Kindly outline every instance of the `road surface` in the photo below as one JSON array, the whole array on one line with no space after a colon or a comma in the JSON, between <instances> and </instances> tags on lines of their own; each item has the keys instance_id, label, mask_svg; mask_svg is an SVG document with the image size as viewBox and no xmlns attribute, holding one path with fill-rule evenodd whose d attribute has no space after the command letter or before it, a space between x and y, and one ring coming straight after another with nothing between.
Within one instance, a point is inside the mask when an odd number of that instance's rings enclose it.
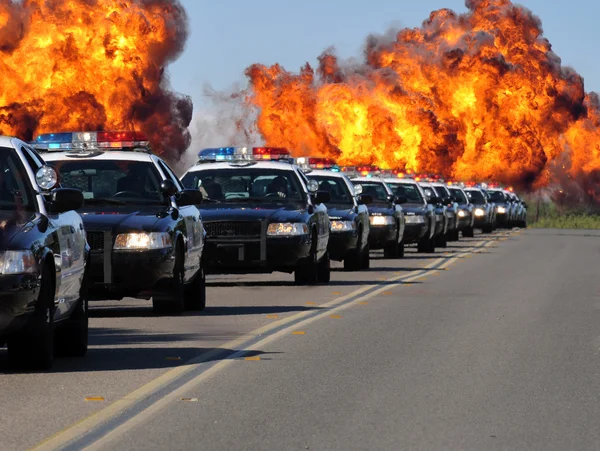
<instances>
[{"instance_id":1,"label":"road surface","mask_svg":"<svg viewBox=\"0 0 600 451\"><path fill-rule=\"evenodd\" d=\"M57 360L55 368L47 374L17 374L8 372L5 353L0 351L1 450L40 449L165 450L342 450L533 449L600 449L600 439L596 421L600 408L600 284L596 262L600 253L600 232L532 230L521 232L502 232L463 240L434 255L421 255L410 249L403 260L386 260L376 254L370 271L357 273L333 272L330 286L295 287L289 275L211 277L205 314L155 318L145 300L95 303L91 325L91 349L86 359Z\"/></svg>"}]
</instances>

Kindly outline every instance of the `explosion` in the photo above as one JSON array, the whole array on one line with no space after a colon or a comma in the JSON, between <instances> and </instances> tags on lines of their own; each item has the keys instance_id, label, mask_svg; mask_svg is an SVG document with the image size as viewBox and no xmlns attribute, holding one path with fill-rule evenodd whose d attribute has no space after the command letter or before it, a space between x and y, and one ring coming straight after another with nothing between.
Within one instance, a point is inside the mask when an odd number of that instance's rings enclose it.
<instances>
[{"instance_id":1,"label":"explosion","mask_svg":"<svg viewBox=\"0 0 600 451\"><path fill-rule=\"evenodd\" d=\"M31 140L34 135L46 132L95 130L140 130L148 136L155 150L171 160L178 160L192 140L187 129L192 117L192 99L170 91L164 68L182 52L188 33L186 12L177 0L0 0L0 72L3 76L0 92L0 133Z\"/></svg>"},{"instance_id":2,"label":"explosion","mask_svg":"<svg viewBox=\"0 0 600 451\"><path fill-rule=\"evenodd\" d=\"M372 36L367 39L363 61L358 65L341 64L331 49L322 53L316 71L308 64L297 73L290 73L278 65L267 67L256 64L246 70L250 83L246 101L252 112L259 111L257 125L267 145L288 147L298 154L314 154L336 158L342 165L375 164L385 168L405 167L416 171L435 172L463 180L494 180L530 188L591 175L600 169L600 102L595 94L586 94L582 77L573 70L561 66L561 59L552 52L550 43L544 38L540 20L527 9L505 0L466 0L467 12L460 15L446 8L432 12L420 28L399 30L393 39Z\"/></svg>"}]
</instances>

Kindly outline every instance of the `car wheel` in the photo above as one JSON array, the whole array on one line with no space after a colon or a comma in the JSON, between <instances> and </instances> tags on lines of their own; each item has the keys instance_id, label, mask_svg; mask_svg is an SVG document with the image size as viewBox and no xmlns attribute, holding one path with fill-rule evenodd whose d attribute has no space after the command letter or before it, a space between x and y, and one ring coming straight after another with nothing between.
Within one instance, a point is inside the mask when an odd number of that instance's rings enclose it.
<instances>
[{"instance_id":1,"label":"car wheel","mask_svg":"<svg viewBox=\"0 0 600 451\"><path fill-rule=\"evenodd\" d=\"M417 249L418 253L427 253L430 246L430 242L431 240L428 235L427 235L422 238L419 241L417 245Z\"/></svg>"},{"instance_id":2,"label":"car wheel","mask_svg":"<svg viewBox=\"0 0 600 451\"><path fill-rule=\"evenodd\" d=\"M474 229L471 227L467 228L466 227L463 231L463 237L466 238L473 238L474 236Z\"/></svg>"},{"instance_id":3,"label":"car wheel","mask_svg":"<svg viewBox=\"0 0 600 451\"><path fill-rule=\"evenodd\" d=\"M8 339L8 353L9 365L14 368L19 368L31 370L46 370L52 367L54 356L54 315L55 311L54 302L55 295L53 271L51 265L43 265L40 292L35 312L28 325L23 330Z\"/></svg>"},{"instance_id":4,"label":"car wheel","mask_svg":"<svg viewBox=\"0 0 600 451\"><path fill-rule=\"evenodd\" d=\"M492 226L489 225L487 226L482 227L482 233L487 234L489 234L493 232Z\"/></svg>"},{"instance_id":5,"label":"car wheel","mask_svg":"<svg viewBox=\"0 0 600 451\"><path fill-rule=\"evenodd\" d=\"M312 243L313 241L313 247L308 258L306 260L299 262L297 267L294 273L295 283L301 285L307 284L310 285L317 283L318 277L318 264L316 252L317 238L313 233Z\"/></svg>"},{"instance_id":6,"label":"car wheel","mask_svg":"<svg viewBox=\"0 0 600 451\"><path fill-rule=\"evenodd\" d=\"M369 269L370 267L370 248L368 244L367 244L363 250L361 254L361 269Z\"/></svg>"},{"instance_id":7,"label":"car wheel","mask_svg":"<svg viewBox=\"0 0 600 451\"><path fill-rule=\"evenodd\" d=\"M185 309L193 311L203 311L206 306L206 277L203 264L201 264L197 275L193 283L185 289Z\"/></svg>"},{"instance_id":8,"label":"car wheel","mask_svg":"<svg viewBox=\"0 0 600 451\"><path fill-rule=\"evenodd\" d=\"M343 261L343 265L344 271L357 271L361 269L362 263L362 256L359 249L351 250L346 256Z\"/></svg>"},{"instance_id":9,"label":"car wheel","mask_svg":"<svg viewBox=\"0 0 600 451\"><path fill-rule=\"evenodd\" d=\"M440 234L436 239L434 245L438 247L445 248L447 247L447 239L446 234Z\"/></svg>"},{"instance_id":10,"label":"car wheel","mask_svg":"<svg viewBox=\"0 0 600 451\"><path fill-rule=\"evenodd\" d=\"M80 291L80 298L70 318L56 330L55 343L55 352L57 356L66 357L83 357L87 353L88 345L88 330L89 326L88 297L89 269L86 269Z\"/></svg>"},{"instance_id":11,"label":"car wheel","mask_svg":"<svg viewBox=\"0 0 600 451\"><path fill-rule=\"evenodd\" d=\"M401 242L397 244L397 258L403 258L405 253L405 245L403 239Z\"/></svg>"},{"instance_id":12,"label":"car wheel","mask_svg":"<svg viewBox=\"0 0 600 451\"><path fill-rule=\"evenodd\" d=\"M317 283L330 283L331 274L330 261L329 253L325 251L325 255L322 258L318 263L317 274Z\"/></svg>"},{"instance_id":13,"label":"car wheel","mask_svg":"<svg viewBox=\"0 0 600 451\"><path fill-rule=\"evenodd\" d=\"M184 259L183 250L180 244L177 244L176 251L176 258L173 272L173 276L169 293L162 294L162 293L153 296L153 309L156 314L170 314L179 315L184 311L185 305L184 269Z\"/></svg>"}]
</instances>

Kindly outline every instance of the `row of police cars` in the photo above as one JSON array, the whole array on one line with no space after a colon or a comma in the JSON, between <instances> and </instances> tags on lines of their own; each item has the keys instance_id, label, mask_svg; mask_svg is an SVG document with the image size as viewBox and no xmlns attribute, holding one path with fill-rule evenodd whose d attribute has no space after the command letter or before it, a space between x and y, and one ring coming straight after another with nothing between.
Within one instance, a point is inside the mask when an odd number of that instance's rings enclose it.
<instances>
[{"instance_id":1,"label":"row of police cars","mask_svg":"<svg viewBox=\"0 0 600 451\"><path fill-rule=\"evenodd\" d=\"M197 162L180 179L161 157L152 153L147 139L138 132L96 132L45 133L29 143L11 137L0 137L0 346L6 345L11 366L42 370L51 366L55 355L82 356L87 352L89 299L150 298L156 313L177 314L187 310L203 310L206 305L206 273L293 273L296 284L329 283L331 260L340 261L348 272L369 268L371 249L382 249L386 258L401 258L407 244L416 244L419 252L432 252L462 235L469 238L478 227L486 234L498 226L525 226L527 206L512 192L499 187L446 183L437 176L414 175L398 171L382 171L374 167L339 167L332 160L306 157L293 159L287 149L270 147L230 147L202 149Z\"/></svg>"}]
</instances>

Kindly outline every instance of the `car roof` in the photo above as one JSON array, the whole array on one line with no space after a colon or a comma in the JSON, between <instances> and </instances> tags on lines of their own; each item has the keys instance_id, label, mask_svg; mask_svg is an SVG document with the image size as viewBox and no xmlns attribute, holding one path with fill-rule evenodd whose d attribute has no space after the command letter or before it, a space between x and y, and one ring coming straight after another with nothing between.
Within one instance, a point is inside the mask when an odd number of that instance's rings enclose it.
<instances>
[{"instance_id":1,"label":"car roof","mask_svg":"<svg viewBox=\"0 0 600 451\"><path fill-rule=\"evenodd\" d=\"M360 182L374 182L383 183L384 185L384 180L380 178L374 177L358 177L354 178L351 178L352 183L353 182L357 181Z\"/></svg>"},{"instance_id":2,"label":"car roof","mask_svg":"<svg viewBox=\"0 0 600 451\"><path fill-rule=\"evenodd\" d=\"M336 172L327 170L312 170L309 172L305 172L306 177L317 176L329 176L333 178L344 178L344 174L340 172Z\"/></svg>"},{"instance_id":3,"label":"car roof","mask_svg":"<svg viewBox=\"0 0 600 451\"><path fill-rule=\"evenodd\" d=\"M409 178L383 178L384 182L392 184L396 183L407 184L417 185L417 182Z\"/></svg>"},{"instance_id":4,"label":"car roof","mask_svg":"<svg viewBox=\"0 0 600 451\"><path fill-rule=\"evenodd\" d=\"M192 165L185 173L193 172L197 172L208 169L244 169L248 168L269 169L288 170L292 171L296 166L292 164L288 163L272 161L247 161L254 164L244 165L237 162L209 162Z\"/></svg>"},{"instance_id":5,"label":"car roof","mask_svg":"<svg viewBox=\"0 0 600 451\"><path fill-rule=\"evenodd\" d=\"M131 151L108 151L97 154L94 152L89 152L89 156L85 156L87 152L44 152L40 154L45 161L62 161L66 160L71 161L77 161L83 159L89 160L112 161L125 161L148 162L152 162L151 158L152 154L143 152ZM74 158L73 155L79 156Z\"/></svg>"},{"instance_id":6,"label":"car roof","mask_svg":"<svg viewBox=\"0 0 600 451\"><path fill-rule=\"evenodd\" d=\"M10 147L14 148L16 143L14 141L18 141L18 139L14 137L8 136L4 136L0 135L0 146L3 147Z\"/></svg>"},{"instance_id":7,"label":"car roof","mask_svg":"<svg viewBox=\"0 0 600 451\"><path fill-rule=\"evenodd\" d=\"M479 191L481 192L482 190L480 188L474 187L467 187L463 189L466 191Z\"/></svg>"}]
</instances>

